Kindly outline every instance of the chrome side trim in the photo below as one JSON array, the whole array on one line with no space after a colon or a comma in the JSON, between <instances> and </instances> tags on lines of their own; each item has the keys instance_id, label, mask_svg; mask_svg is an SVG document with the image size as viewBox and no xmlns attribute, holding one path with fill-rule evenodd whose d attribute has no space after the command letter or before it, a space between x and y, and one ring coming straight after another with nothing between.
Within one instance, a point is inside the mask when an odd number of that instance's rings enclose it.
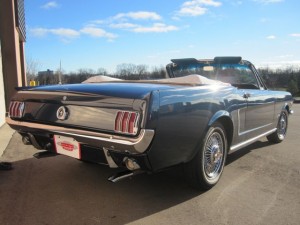
<instances>
[{"instance_id":1,"label":"chrome side trim","mask_svg":"<svg viewBox=\"0 0 300 225\"><path fill-rule=\"evenodd\" d=\"M237 112L238 116L237 114L238 118L238 133L239 137L241 133L240 129L241 131L241 127L240 123L241 125L240 113L240 109L238 109L238 114Z\"/></svg>"},{"instance_id":2,"label":"chrome side trim","mask_svg":"<svg viewBox=\"0 0 300 225\"><path fill-rule=\"evenodd\" d=\"M266 136L276 131L278 129L276 128L275 128L271 130L258 136L247 140L238 144L231 146L230 149L229 153L231 153L244 147L256 141L261 138Z\"/></svg>"},{"instance_id":3,"label":"chrome side trim","mask_svg":"<svg viewBox=\"0 0 300 225\"><path fill-rule=\"evenodd\" d=\"M155 134L154 130L142 129L137 137L126 137L117 135L113 135L97 132L89 131L78 129L68 128L50 125L12 120L11 118L7 117L6 120L7 123L12 126L18 131L27 132L31 132L26 129L44 130L48 131L54 134L59 134L73 137L79 142L83 143L91 141L96 142L97 146L99 146L117 151L128 151L134 154L142 153L147 150Z\"/></svg>"},{"instance_id":4,"label":"chrome side trim","mask_svg":"<svg viewBox=\"0 0 300 225\"><path fill-rule=\"evenodd\" d=\"M253 131L261 129L271 125L273 124L271 123L258 127L254 128L250 130L244 131L240 133L239 132L239 136L244 135L248 133L253 132Z\"/></svg>"}]
</instances>

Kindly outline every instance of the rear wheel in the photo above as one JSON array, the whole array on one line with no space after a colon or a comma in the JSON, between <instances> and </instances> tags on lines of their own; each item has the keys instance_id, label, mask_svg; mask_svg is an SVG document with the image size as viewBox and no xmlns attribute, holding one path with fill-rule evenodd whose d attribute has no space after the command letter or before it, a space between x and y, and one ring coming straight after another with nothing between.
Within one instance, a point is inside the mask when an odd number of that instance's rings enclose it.
<instances>
[{"instance_id":1,"label":"rear wheel","mask_svg":"<svg viewBox=\"0 0 300 225\"><path fill-rule=\"evenodd\" d=\"M288 126L288 114L287 110L283 110L280 115L279 118L277 126L277 128L276 132L273 133L268 136L267 137L268 141L272 143L279 143L283 141L286 135Z\"/></svg>"},{"instance_id":2,"label":"rear wheel","mask_svg":"<svg viewBox=\"0 0 300 225\"><path fill-rule=\"evenodd\" d=\"M189 162L185 165L185 170L186 176L190 184L195 188L203 190L207 190L214 186L219 180L223 171L224 166L227 153L227 140L225 130L222 124L216 121L209 129L202 143L202 145L194 159Z\"/></svg>"}]
</instances>

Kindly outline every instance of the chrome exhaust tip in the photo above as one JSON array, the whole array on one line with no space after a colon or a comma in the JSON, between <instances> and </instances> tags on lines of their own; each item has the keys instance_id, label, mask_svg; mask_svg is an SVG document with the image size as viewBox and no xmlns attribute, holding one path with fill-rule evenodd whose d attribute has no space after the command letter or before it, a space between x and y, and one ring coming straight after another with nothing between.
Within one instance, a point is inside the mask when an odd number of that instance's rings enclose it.
<instances>
[{"instance_id":1,"label":"chrome exhaust tip","mask_svg":"<svg viewBox=\"0 0 300 225\"><path fill-rule=\"evenodd\" d=\"M131 171L121 171L123 172L119 172L115 174L108 178L108 181L115 183L116 182L132 176L135 174Z\"/></svg>"},{"instance_id":2,"label":"chrome exhaust tip","mask_svg":"<svg viewBox=\"0 0 300 225\"><path fill-rule=\"evenodd\" d=\"M125 157L123 160L124 163L128 170L132 171L140 169L140 167L138 163L137 163L135 159L130 159L132 158Z\"/></svg>"},{"instance_id":3,"label":"chrome exhaust tip","mask_svg":"<svg viewBox=\"0 0 300 225\"><path fill-rule=\"evenodd\" d=\"M29 137L27 136L22 136L22 141L24 145L31 145L31 142Z\"/></svg>"},{"instance_id":4,"label":"chrome exhaust tip","mask_svg":"<svg viewBox=\"0 0 300 225\"><path fill-rule=\"evenodd\" d=\"M120 172L119 172L109 177L108 180L109 181L114 183L124 179L127 178L140 174L144 173L144 171L122 171Z\"/></svg>"}]
</instances>

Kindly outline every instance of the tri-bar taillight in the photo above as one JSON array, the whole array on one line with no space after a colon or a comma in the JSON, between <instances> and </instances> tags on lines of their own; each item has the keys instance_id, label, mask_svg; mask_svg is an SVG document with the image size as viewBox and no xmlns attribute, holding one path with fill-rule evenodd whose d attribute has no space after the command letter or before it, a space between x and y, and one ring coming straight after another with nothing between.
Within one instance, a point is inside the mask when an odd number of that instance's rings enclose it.
<instances>
[{"instance_id":1,"label":"tri-bar taillight","mask_svg":"<svg viewBox=\"0 0 300 225\"><path fill-rule=\"evenodd\" d=\"M16 101L11 101L10 104L9 108L9 112L8 116L12 118L21 118L23 116L24 108L25 105L24 102Z\"/></svg>"},{"instance_id":2,"label":"tri-bar taillight","mask_svg":"<svg viewBox=\"0 0 300 225\"><path fill-rule=\"evenodd\" d=\"M133 135L137 134L138 130L139 113L138 112L124 111L118 111L116 116L115 123L115 132L120 133Z\"/></svg>"}]
</instances>

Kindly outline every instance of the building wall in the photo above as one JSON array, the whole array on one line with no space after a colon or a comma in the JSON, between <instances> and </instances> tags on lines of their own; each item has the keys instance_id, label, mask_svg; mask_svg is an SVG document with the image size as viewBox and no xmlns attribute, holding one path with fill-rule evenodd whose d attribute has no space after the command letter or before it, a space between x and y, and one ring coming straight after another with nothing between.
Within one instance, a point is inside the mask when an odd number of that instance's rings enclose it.
<instances>
[{"instance_id":1,"label":"building wall","mask_svg":"<svg viewBox=\"0 0 300 225\"><path fill-rule=\"evenodd\" d=\"M16 55L17 56L16 59L16 65L17 69L16 67L17 73L17 82L19 87L23 86L22 77L21 60L24 60L19 56L21 56L20 43L20 38L18 32L16 28L14 28L15 45Z\"/></svg>"},{"instance_id":2,"label":"building wall","mask_svg":"<svg viewBox=\"0 0 300 225\"><path fill-rule=\"evenodd\" d=\"M4 87L3 76L2 67L2 63L1 46L1 39L0 42L0 127L4 124L5 120L5 104Z\"/></svg>"},{"instance_id":3,"label":"building wall","mask_svg":"<svg viewBox=\"0 0 300 225\"><path fill-rule=\"evenodd\" d=\"M3 75L0 77L4 77L3 78L4 87L6 112L8 108L9 102L12 97L16 92L15 87L19 87L26 86L25 64L24 53L24 44L25 38L20 31L20 27L17 27L18 22L19 21L15 19L18 18L18 13L15 11L19 9L19 2L23 3L23 0L0 0L0 36L2 48L2 69Z\"/></svg>"}]
</instances>

